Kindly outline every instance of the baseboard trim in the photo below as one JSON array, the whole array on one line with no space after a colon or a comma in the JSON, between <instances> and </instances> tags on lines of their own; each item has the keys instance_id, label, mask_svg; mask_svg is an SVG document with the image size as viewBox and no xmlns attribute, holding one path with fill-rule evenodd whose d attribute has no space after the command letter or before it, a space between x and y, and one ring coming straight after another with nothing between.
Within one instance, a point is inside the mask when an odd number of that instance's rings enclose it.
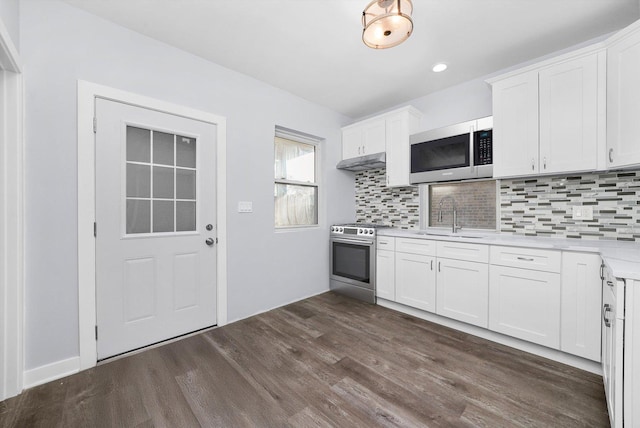
<instances>
[{"instance_id":1,"label":"baseboard trim","mask_svg":"<svg viewBox=\"0 0 640 428\"><path fill-rule=\"evenodd\" d=\"M457 330L526 352L602 376L602 371L601 364L597 362L589 360L560 351L498 333L479 327L407 306L394 302L378 298L377 304L384 307Z\"/></svg>"},{"instance_id":2,"label":"baseboard trim","mask_svg":"<svg viewBox=\"0 0 640 428\"><path fill-rule=\"evenodd\" d=\"M229 324L240 321L244 319L250 318L257 315L268 312L275 309L294 303L313 297L326 293L330 291L329 288L321 291L313 293L309 295L292 300L284 303L278 304L278 305L243 317L231 320L229 320L227 324Z\"/></svg>"},{"instance_id":3,"label":"baseboard trim","mask_svg":"<svg viewBox=\"0 0 640 428\"><path fill-rule=\"evenodd\" d=\"M59 379L72 374L78 373L80 368L80 356L58 361L31 369L24 372L24 390L33 387L55 380Z\"/></svg>"}]
</instances>

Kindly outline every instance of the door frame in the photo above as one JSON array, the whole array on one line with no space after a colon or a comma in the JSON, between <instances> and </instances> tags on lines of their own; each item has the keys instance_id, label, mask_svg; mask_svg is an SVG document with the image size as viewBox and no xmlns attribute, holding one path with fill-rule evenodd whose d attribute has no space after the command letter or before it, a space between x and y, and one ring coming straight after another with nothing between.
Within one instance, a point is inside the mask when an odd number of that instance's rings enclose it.
<instances>
[{"instance_id":1,"label":"door frame","mask_svg":"<svg viewBox=\"0 0 640 428\"><path fill-rule=\"evenodd\" d=\"M79 80L77 87L78 106L77 110L78 142L77 150L78 186L78 266L79 337L80 371L97 365L97 344L95 329L97 324L96 311L96 259L94 229L95 213L95 144L94 121L96 97L213 124L217 125L216 160L216 177L217 251L217 325L221 326L227 324L227 264L226 173L226 118L224 117L125 91L85 81Z\"/></svg>"},{"instance_id":2,"label":"door frame","mask_svg":"<svg viewBox=\"0 0 640 428\"><path fill-rule=\"evenodd\" d=\"M0 91L3 100L0 104L0 153L2 153L0 164L0 395L0 401L18 394L23 390L24 362L24 168L24 89L21 63L18 53L2 20L0 18Z\"/></svg>"}]
</instances>

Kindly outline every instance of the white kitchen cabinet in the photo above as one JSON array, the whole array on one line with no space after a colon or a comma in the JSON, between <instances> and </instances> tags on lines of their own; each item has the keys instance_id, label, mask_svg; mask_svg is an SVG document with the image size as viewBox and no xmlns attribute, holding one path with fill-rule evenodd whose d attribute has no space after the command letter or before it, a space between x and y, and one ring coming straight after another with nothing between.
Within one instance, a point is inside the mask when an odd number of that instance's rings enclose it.
<instances>
[{"instance_id":1,"label":"white kitchen cabinet","mask_svg":"<svg viewBox=\"0 0 640 428\"><path fill-rule=\"evenodd\" d=\"M565 352L595 361L600 361L601 339L601 314L602 284L600 274L601 257L597 254L571 252L565 251L562 255L562 261L561 322L561 338L560 349Z\"/></svg>"},{"instance_id":2,"label":"white kitchen cabinet","mask_svg":"<svg viewBox=\"0 0 640 428\"><path fill-rule=\"evenodd\" d=\"M561 293L560 274L552 272L537 271L504 266L490 265L489 304L489 329L505 334L552 348L559 349L560 341L560 303Z\"/></svg>"},{"instance_id":3,"label":"white kitchen cabinet","mask_svg":"<svg viewBox=\"0 0 640 428\"><path fill-rule=\"evenodd\" d=\"M520 176L533 174L537 172L538 158L538 126L539 122L538 109L538 71L532 71L492 83L493 111L493 167L494 177Z\"/></svg>"},{"instance_id":4,"label":"white kitchen cabinet","mask_svg":"<svg viewBox=\"0 0 640 428\"><path fill-rule=\"evenodd\" d=\"M489 283L488 264L459 260L442 258L438 257L437 262L436 313L447 317L485 328L488 328L488 289Z\"/></svg>"},{"instance_id":5,"label":"white kitchen cabinet","mask_svg":"<svg viewBox=\"0 0 640 428\"><path fill-rule=\"evenodd\" d=\"M436 308L436 282L435 257L419 254L401 253L396 251L395 267L396 301L403 304L430 312L435 312Z\"/></svg>"},{"instance_id":6,"label":"white kitchen cabinet","mask_svg":"<svg viewBox=\"0 0 640 428\"><path fill-rule=\"evenodd\" d=\"M605 109L605 69L606 55L602 44L591 47L540 63L490 80L493 92L493 119L494 177L506 177L594 170L598 168L598 150L604 149Z\"/></svg>"},{"instance_id":7,"label":"white kitchen cabinet","mask_svg":"<svg viewBox=\"0 0 640 428\"><path fill-rule=\"evenodd\" d=\"M605 273L605 280L602 286L602 354L603 380L611 428L623 427L623 385L624 349L623 345L624 335L624 281L619 281Z\"/></svg>"},{"instance_id":8,"label":"white kitchen cabinet","mask_svg":"<svg viewBox=\"0 0 640 428\"><path fill-rule=\"evenodd\" d=\"M379 118L374 120L370 120L343 128L342 133L343 155L343 159L347 159L376 153L385 152L386 146L386 124L384 118Z\"/></svg>"},{"instance_id":9,"label":"white kitchen cabinet","mask_svg":"<svg viewBox=\"0 0 640 428\"><path fill-rule=\"evenodd\" d=\"M407 107L386 116L386 183L388 187L396 187L409 186L410 170L410 146L409 137L418 130L421 113L417 110L411 107Z\"/></svg>"},{"instance_id":10,"label":"white kitchen cabinet","mask_svg":"<svg viewBox=\"0 0 640 428\"><path fill-rule=\"evenodd\" d=\"M407 106L347 126L342 128L342 140L343 160L378 153L385 152L386 160L386 185L392 187L409 186L410 162L410 149L409 138L411 134L417 132L420 122L421 112L413 107Z\"/></svg>"},{"instance_id":11,"label":"white kitchen cabinet","mask_svg":"<svg viewBox=\"0 0 640 428\"><path fill-rule=\"evenodd\" d=\"M607 150L606 159L608 168L636 165L640 164L640 145L637 140L640 133L640 75L640 20L608 39L607 62Z\"/></svg>"},{"instance_id":12,"label":"white kitchen cabinet","mask_svg":"<svg viewBox=\"0 0 640 428\"><path fill-rule=\"evenodd\" d=\"M388 300L395 301L395 251L391 250L382 250L378 248L376 255L376 296Z\"/></svg>"},{"instance_id":13,"label":"white kitchen cabinet","mask_svg":"<svg viewBox=\"0 0 640 428\"><path fill-rule=\"evenodd\" d=\"M604 73L598 71L601 63L603 72L606 61L605 51L592 54L542 69L539 73L539 166L540 173L557 173L574 171L593 170L597 169L599 128L603 129L606 125L606 115L598 109L606 103L604 92L600 93L598 89L606 86Z\"/></svg>"}]
</instances>

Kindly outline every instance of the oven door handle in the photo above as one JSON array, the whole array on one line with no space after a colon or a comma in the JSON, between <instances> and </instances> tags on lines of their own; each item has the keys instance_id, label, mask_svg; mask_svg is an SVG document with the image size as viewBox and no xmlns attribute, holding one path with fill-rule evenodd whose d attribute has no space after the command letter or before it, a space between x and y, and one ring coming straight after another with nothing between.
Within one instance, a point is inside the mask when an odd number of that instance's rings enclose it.
<instances>
[{"instance_id":1,"label":"oven door handle","mask_svg":"<svg viewBox=\"0 0 640 428\"><path fill-rule=\"evenodd\" d=\"M331 241L333 242L349 244L360 244L368 246L374 246L375 242L375 241L359 239L350 239L332 238Z\"/></svg>"}]
</instances>

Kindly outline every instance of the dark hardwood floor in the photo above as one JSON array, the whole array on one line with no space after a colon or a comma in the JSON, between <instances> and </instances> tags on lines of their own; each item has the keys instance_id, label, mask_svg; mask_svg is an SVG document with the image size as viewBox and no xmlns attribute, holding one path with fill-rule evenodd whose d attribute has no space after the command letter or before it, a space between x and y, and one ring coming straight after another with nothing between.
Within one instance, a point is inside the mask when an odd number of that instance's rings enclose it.
<instances>
[{"instance_id":1,"label":"dark hardwood floor","mask_svg":"<svg viewBox=\"0 0 640 428\"><path fill-rule=\"evenodd\" d=\"M278 427L305 427L328 426L351 427L395 426L516 427L608 427L608 419L601 377L380 307L361 303L329 292L233 324L104 364L72 376L27 390L19 396L0 403L0 427Z\"/></svg>"}]
</instances>

